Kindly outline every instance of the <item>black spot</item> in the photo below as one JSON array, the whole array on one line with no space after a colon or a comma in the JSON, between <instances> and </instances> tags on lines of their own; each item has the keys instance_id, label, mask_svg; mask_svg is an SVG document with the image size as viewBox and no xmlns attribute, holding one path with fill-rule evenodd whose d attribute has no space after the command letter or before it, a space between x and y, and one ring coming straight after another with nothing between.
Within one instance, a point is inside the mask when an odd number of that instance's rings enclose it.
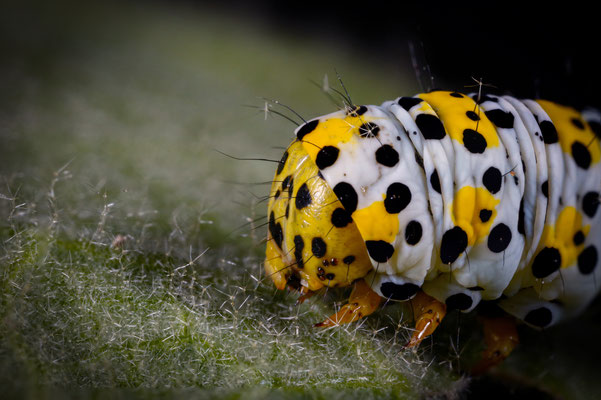
<instances>
[{"instance_id":1,"label":"black spot","mask_svg":"<svg viewBox=\"0 0 601 400\"><path fill-rule=\"evenodd\" d=\"M561 255L558 249L551 247L545 247L537 254L533 262L532 267L532 272L535 278L544 278L550 275L559 269L561 265Z\"/></svg>"},{"instance_id":2,"label":"black spot","mask_svg":"<svg viewBox=\"0 0 601 400\"><path fill-rule=\"evenodd\" d=\"M369 137L377 137L379 132L380 128L377 124L370 122L369 122L362 124L359 128L359 135L364 138Z\"/></svg>"},{"instance_id":3,"label":"black spot","mask_svg":"<svg viewBox=\"0 0 601 400\"><path fill-rule=\"evenodd\" d=\"M492 215L492 210L485 209L481 209L479 213L479 217L481 221L481 222L485 223L488 222Z\"/></svg>"},{"instance_id":4,"label":"black spot","mask_svg":"<svg viewBox=\"0 0 601 400\"><path fill-rule=\"evenodd\" d=\"M460 93L456 92L452 92L451 91L450 96L457 98L461 98L465 97Z\"/></svg>"},{"instance_id":5,"label":"black spot","mask_svg":"<svg viewBox=\"0 0 601 400\"><path fill-rule=\"evenodd\" d=\"M523 197L520 203L520 206L518 214L518 224L517 228L519 233L521 234L525 234L525 226L524 228L525 221L524 206L524 202Z\"/></svg>"},{"instance_id":6,"label":"black spot","mask_svg":"<svg viewBox=\"0 0 601 400\"><path fill-rule=\"evenodd\" d=\"M601 138L601 123L600 123L596 121L588 121L588 123L593 132L597 138Z\"/></svg>"},{"instance_id":7,"label":"black spot","mask_svg":"<svg viewBox=\"0 0 601 400\"><path fill-rule=\"evenodd\" d=\"M414 154L415 160L418 165L423 169L424 169L423 159L421 155L415 149Z\"/></svg>"},{"instance_id":8,"label":"black spot","mask_svg":"<svg viewBox=\"0 0 601 400\"><path fill-rule=\"evenodd\" d=\"M501 189L502 181L502 175L498 168L493 167L489 167L485 172L482 179L483 184L490 193L495 194Z\"/></svg>"},{"instance_id":9,"label":"black spot","mask_svg":"<svg viewBox=\"0 0 601 400\"><path fill-rule=\"evenodd\" d=\"M365 242L369 254L376 262L383 263L387 262L392 256L394 252L394 248L391 244L381 240L376 241L374 240L369 240Z\"/></svg>"},{"instance_id":10,"label":"black spot","mask_svg":"<svg viewBox=\"0 0 601 400\"><path fill-rule=\"evenodd\" d=\"M381 164L388 167L393 167L398 163L399 159L399 153L391 146L386 144L377 149L375 155L376 161Z\"/></svg>"},{"instance_id":11,"label":"black spot","mask_svg":"<svg viewBox=\"0 0 601 400\"><path fill-rule=\"evenodd\" d=\"M475 121L479 121L480 119L479 115L473 111L472 112L471 110L466 112L466 115L470 120Z\"/></svg>"},{"instance_id":12,"label":"black spot","mask_svg":"<svg viewBox=\"0 0 601 400\"><path fill-rule=\"evenodd\" d=\"M417 221L413 220L408 223L405 230L405 239L409 245L413 245L417 244L420 240L422 236L422 228L421 224Z\"/></svg>"},{"instance_id":13,"label":"black spot","mask_svg":"<svg viewBox=\"0 0 601 400\"><path fill-rule=\"evenodd\" d=\"M518 186L519 184L519 180L517 176L518 175L513 175L515 185Z\"/></svg>"},{"instance_id":14,"label":"black spot","mask_svg":"<svg viewBox=\"0 0 601 400\"><path fill-rule=\"evenodd\" d=\"M443 125L439 118L433 115L429 114L421 114L416 117L415 121L422 134L425 139L443 139L446 135L446 133Z\"/></svg>"},{"instance_id":15,"label":"black spot","mask_svg":"<svg viewBox=\"0 0 601 400\"><path fill-rule=\"evenodd\" d=\"M401 97L398 101L398 103L401 107L407 111L408 111L414 106L422 102L422 99L414 97Z\"/></svg>"},{"instance_id":16,"label":"black spot","mask_svg":"<svg viewBox=\"0 0 601 400\"><path fill-rule=\"evenodd\" d=\"M485 289L479 286L474 286L472 287L468 287L467 289L471 291L484 291Z\"/></svg>"},{"instance_id":17,"label":"black spot","mask_svg":"<svg viewBox=\"0 0 601 400\"><path fill-rule=\"evenodd\" d=\"M572 124L577 128L584 131L585 127L582 121L578 118L572 118L571 121Z\"/></svg>"},{"instance_id":18,"label":"black spot","mask_svg":"<svg viewBox=\"0 0 601 400\"><path fill-rule=\"evenodd\" d=\"M342 228L346 226L353 221L349 213L343 208L338 208L333 211L331 218L331 221L334 226L338 228Z\"/></svg>"},{"instance_id":19,"label":"black spot","mask_svg":"<svg viewBox=\"0 0 601 400\"><path fill-rule=\"evenodd\" d=\"M496 109L494 110L486 111L485 114L491 121L493 124L499 128L507 128L505 129L513 128L514 122L514 117L512 113L504 111L500 109Z\"/></svg>"},{"instance_id":20,"label":"black spot","mask_svg":"<svg viewBox=\"0 0 601 400\"><path fill-rule=\"evenodd\" d=\"M410 189L405 185L401 183L397 182L388 186L386 194L386 198L384 200L384 204L386 211L390 214L396 214L401 212L410 202L412 197Z\"/></svg>"},{"instance_id":21,"label":"black spot","mask_svg":"<svg viewBox=\"0 0 601 400\"><path fill-rule=\"evenodd\" d=\"M472 298L468 295L463 293L458 293L448 297L445 301L448 310L467 310L472 306L473 302Z\"/></svg>"},{"instance_id":22,"label":"black spot","mask_svg":"<svg viewBox=\"0 0 601 400\"><path fill-rule=\"evenodd\" d=\"M339 149L333 146L324 146L318 153L316 157L316 163L317 167L321 170L326 168L334 164L338 157L339 153Z\"/></svg>"},{"instance_id":23,"label":"black spot","mask_svg":"<svg viewBox=\"0 0 601 400\"><path fill-rule=\"evenodd\" d=\"M302 254L304 247L304 242L303 238L299 235L296 235L293 240L294 242L295 249L294 250L294 257L295 255L296 264L298 268L304 268L303 253Z\"/></svg>"},{"instance_id":24,"label":"black spot","mask_svg":"<svg viewBox=\"0 0 601 400\"><path fill-rule=\"evenodd\" d=\"M282 191L286 191L288 189L290 182L291 178L290 174L289 176L286 176L282 182L281 187L282 187Z\"/></svg>"},{"instance_id":25,"label":"black spot","mask_svg":"<svg viewBox=\"0 0 601 400\"><path fill-rule=\"evenodd\" d=\"M466 232L461 228L457 226L449 230L444 233L441 241L440 256L442 263L447 264L451 264L458 258L460 254L464 252L467 247L468 239Z\"/></svg>"},{"instance_id":26,"label":"black spot","mask_svg":"<svg viewBox=\"0 0 601 400\"><path fill-rule=\"evenodd\" d=\"M587 192L583 198L582 203L582 208L584 212L588 217L593 218L597 211L600 202L599 197L599 193L591 191L592 192Z\"/></svg>"},{"instance_id":27,"label":"black spot","mask_svg":"<svg viewBox=\"0 0 601 400\"><path fill-rule=\"evenodd\" d=\"M315 130L319 123L319 120L314 120L306 123L302 126L298 130L296 135L298 140L302 140L305 136Z\"/></svg>"},{"instance_id":28,"label":"black spot","mask_svg":"<svg viewBox=\"0 0 601 400\"><path fill-rule=\"evenodd\" d=\"M546 120L539 123L539 127L540 127L543 138L545 144L552 144L558 142L558 136L557 131L554 125L551 121Z\"/></svg>"},{"instance_id":29,"label":"black spot","mask_svg":"<svg viewBox=\"0 0 601 400\"><path fill-rule=\"evenodd\" d=\"M536 309L529 311L524 318L524 321L539 328L543 328L549 325L552 321L552 313L547 307L541 307Z\"/></svg>"},{"instance_id":30,"label":"black spot","mask_svg":"<svg viewBox=\"0 0 601 400\"><path fill-rule=\"evenodd\" d=\"M314 256L318 258L322 258L326 253L327 247L325 242L322 238L318 237L314 237L312 240L312 252Z\"/></svg>"},{"instance_id":31,"label":"black spot","mask_svg":"<svg viewBox=\"0 0 601 400\"><path fill-rule=\"evenodd\" d=\"M440 194L441 194L441 187L438 172L437 174L437 170L434 170L430 177L430 182L433 189Z\"/></svg>"},{"instance_id":32,"label":"black spot","mask_svg":"<svg viewBox=\"0 0 601 400\"><path fill-rule=\"evenodd\" d=\"M357 117L362 115L366 113L368 110L368 108L366 106L362 105L361 106L357 106L351 110L349 111L349 115L353 117Z\"/></svg>"},{"instance_id":33,"label":"black spot","mask_svg":"<svg viewBox=\"0 0 601 400\"><path fill-rule=\"evenodd\" d=\"M592 272L595 268L598 260L598 256L597 251L595 247L591 245L586 248L579 254L578 259L578 265L579 271L583 274L588 274Z\"/></svg>"},{"instance_id":34,"label":"black spot","mask_svg":"<svg viewBox=\"0 0 601 400\"><path fill-rule=\"evenodd\" d=\"M279 175L282 171L284 167L286 162L289 155L288 151L285 151L278 165L276 175Z\"/></svg>"},{"instance_id":35,"label":"black spot","mask_svg":"<svg viewBox=\"0 0 601 400\"><path fill-rule=\"evenodd\" d=\"M585 169L589 169L591 162L591 155L589 151L585 145L578 141L574 141L571 147L573 157L575 162L580 168Z\"/></svg>"},{"instance_id":36,"label":"black spot","mask_svg":"<svg viewBox=\"0 0 601 400\"><path fill-rule=\"evenodd\" d=\"M274 197L274 199L277 199L280 195L281 193L279 189L278 189L275 194Z\"/></svg>"},{"instance_id":37,"label":"black spot","mask_svg":"<svg viewBox=\"0 0 601 400\"><path fill-rule=\"evenodd\" d=\"M355 261L355 256L351 255L349 255L343 259L343 263L347 265L349 265Z\"/></svg>"},{"instance_id":38,"label":"black spot","mask_svg":"<svg viewBox=\"0 0 601 400\"><path fill-rule=\"evenodd\" d=\"M299 189L296 195L295 204L297 209L301 209L311 204L312 200L309 189L306 183L303 183Z\"/></svg>"},{"instance_id":39,"label":"black spot","mask_svg":"<svg viewBox=\"0 0 601 400\"><path fill-rule=\"evenodd\" d=\"M465 148L472 153L476 154L480 154L484 152L487 146L486 139L478 132L474 130L470 129L465 129L463 132L463 140Z\"/></svg>"},{"instance_id":40,"label":"black spot","mask_svg":"<svg viewBox=\"0 0 601 400\"><path fill-rule=\"evenodd\" d=\"M512 237L512 233L510 229L507 225L503 223L498 223L490 232L488 238L488 247L491 251L495 253L499 253L505 250L508 246L510 242Z\"/></svg>"},{"instance_id":41,"label":"black spot","mask_svg":"<svg viewBox=\"0 0 601 400\"><path fill-rule=\"evenodd\" d=\"M334 192L339 200L342 204L346 211L351 214L356 210L358 202L358 196L356 192L352 186L348 183L344 182L339 182L333 189Z\"/></svg>"},{"instance_id":42,"label":"black spot","mask_svg":"<svg viewBox=\"0 0 601 400\"><path fill-rule=\"evenodd\" d=\"M380 285L380 290L383 296L387 298L392 300L403 301L408 300L416 295L420 288L416 285L411 283L407 283L399 285L392 282L385 282Z\"/></svg>"},{"instance_id":43,"label":"black spot","mask_svg":"<svg viewBox=\"0 0 601 400\"><path fill-rule=\"evenodd\" d=\"M333 273L329 273L325 275L325 277L327 280L331 280L335 279L335 274Z\"/></svg>"},{"instance_id":44,"label":"black spot","mask_svg":"<svg viewBox=\"0 0 601 400\"><path fill-rule=\"evenodd\" d=\"M288 201L286 205L285 218L288 218L289 216L290 203Z\"/></svg>"},{"instance_id":45,"label":"black spot","mask_svg":"<svg viewBox=\"0 0 601 400\"><path fill-rule=\"evenodd\" d=\"M541 190L543 195L547 198L548 198L548 180L544 182L543 183L541 186Z\"/></svg>"},{"instance_id":46,"label":"black spot","mask_svg":"<svg viewBox=\"0 0 601 400\"><path fill-rule=\"evenodd\" d=\"M280 223L275 223L275 216L273 211L272 211L269 218L268 227L270 233L277 246L281 249L282 248L283 234L282 227Z\"/></svg>"},{"instance_id":47,"label":"black spot","mask_svg":"<svg viewBox=\"0 0 601 400\"><path fill-rule=\"evenodd\" d=\"M573 243L577 246L583 244L585 240L585 236L583 232L580 230L576 232L573 237Z\"/></svg>"}]
</instances>

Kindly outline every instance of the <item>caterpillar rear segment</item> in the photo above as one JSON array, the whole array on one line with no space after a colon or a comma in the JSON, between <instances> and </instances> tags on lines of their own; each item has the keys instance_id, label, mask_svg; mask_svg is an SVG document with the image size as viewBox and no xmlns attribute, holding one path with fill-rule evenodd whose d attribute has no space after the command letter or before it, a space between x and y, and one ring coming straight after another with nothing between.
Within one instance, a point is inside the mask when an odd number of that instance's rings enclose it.
<instances>
[{"instance_id":1,"label":"caterpillar rear segment","mask_svg":"<svg viewBox=\"0 0 601 400\"><path fill-rule=\"evenodd\" d=\"M598 208L601 185L601 116L595 111L581 112L545 101L518 100L508 96L472 96L440 91L388 101L380 106L362 106L340 111L308 122L296 130L297 139L288 148L279 164L270 194L268 241L265 266L278 288L291 287L306 296L322 288L355 285L348 304L317 326L352 322L375 311L382 301L403 301L412 299L417 329L407 346L416 346L437 327L448 310L472 311L481 300L495 301L509 316L484 321L485 342L489 346L476 370L482 371L504 359L517 344L514 322L516 318L536 328L545 328L579 313L597 293L601 270L597 267L601 233Z\"/></svg>"}]
</instances>

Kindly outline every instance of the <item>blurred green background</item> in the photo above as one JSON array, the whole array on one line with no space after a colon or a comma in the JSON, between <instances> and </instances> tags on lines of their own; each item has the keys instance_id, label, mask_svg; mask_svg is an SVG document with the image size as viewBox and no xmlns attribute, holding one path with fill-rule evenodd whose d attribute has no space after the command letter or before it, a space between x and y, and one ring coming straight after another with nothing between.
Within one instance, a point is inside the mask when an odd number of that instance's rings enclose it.
<instances>
[{"instance_id":1,"label":"blurred green background","mask_svg":"<svg viewBox=\"0 0 601 400\"><path fill-rule=\"evenodd\" d=\"M412 323L403 306L390 306L357 325L322 331L311 328L345 299L346 293L332 294L295 306L295 295L276 292L262 271L266 184L273 177L274 163L235 160L226 156L277 159L293 137L294 124L265 110L265 98L280 100L308 119L337 109L319 87L326 76L334 88L338 70L355 103L373 104L421 91L425 81L416 77L407 43L417 44L418 70L428 66L418 35L405 25L406 42L385 40L387 32L369 15L356 19L359 35L347 35L336 15L316 18L306 9L288 20L285 9L232 2L229 7L190 2L3 2L0 11L0 289L0 385L4 395L17 398L223 397L348 398L436 398L477 397L484 393L584 399L599 395L599 306L593 307L579 322L540 333L522 330L522 345L503 366L487 377L472 381L460 372L482 347L475 317L451 315L433 339L415 351L402 350ZM464 91L485 63L458 76L438 75L436 85ZM434 62L432 70L445 70L444 63ZM381 39L370 48L366 43L373 37Z\"/></svg>"}]
</instances>

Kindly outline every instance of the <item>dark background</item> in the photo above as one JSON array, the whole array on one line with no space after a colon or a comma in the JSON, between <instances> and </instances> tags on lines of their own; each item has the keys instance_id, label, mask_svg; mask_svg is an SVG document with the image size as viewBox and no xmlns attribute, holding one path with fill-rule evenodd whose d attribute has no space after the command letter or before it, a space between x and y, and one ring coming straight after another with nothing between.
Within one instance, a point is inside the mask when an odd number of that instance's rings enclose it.
<instances>
[{"instance_id":1,"label":"dark background","mask_svg":"<svg viewBox=\"0 0 601 400\"><path fill-rule=\"evenodd\" d=\"M454 2L400 2L389 3L364 1L335 4L311 0L293 4L283 1L248 2L232 0L221 2L219 7L262 21L273 28L274 32L328 39L357 53L357 57L368 57L375 62L397 63L400 67L410 64L409 43L414 45L419 66L430 70L435 85L428 85L428 75L418 80L424 89L435 88L469 91L465 86L474 84L470 77L481 79L503 93L511 93L520 97L543 98L580 108L589 105L599 108L600 104L597 94L600 88L598 60L599 48L599 14L581 3L545 2L539 4L523 1ZM205 3L191 1L187 3Z\"/></svg>"}]
</instances>

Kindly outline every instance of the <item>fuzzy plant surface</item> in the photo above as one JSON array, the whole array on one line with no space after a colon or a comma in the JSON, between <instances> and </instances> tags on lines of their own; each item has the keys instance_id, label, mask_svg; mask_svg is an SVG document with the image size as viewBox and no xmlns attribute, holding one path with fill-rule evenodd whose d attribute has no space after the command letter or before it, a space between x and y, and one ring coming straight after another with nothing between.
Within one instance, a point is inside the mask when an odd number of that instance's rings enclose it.
<instances>
[{"instance_id":1,"label":"fuzzy plant surface","mask_svg":"<svg viewBox=\"0 0 601 400\"><path fill-rule=\"evenodd\" d=\"M285 35L264 25L262 20L184 4L45 2L3 3L0 15L0 196L0 386L3 398L281 398L459 398L487 394L527 394L544 398L587 399L600 394L599 363L600 312L597 304L579 322L542 333L522 330L522 344L502 366L485 378L471 379L461 372L483 347L474 315L450 315L438 332L415 351L402 348L411 333L412 318L407 306L390 305L358 323L324 330L313 327L343 303L349 291L329 292L298 305L295 293L277 291L263 271L265 197L275 164L231 158L278 158L292 138L294 125L277 114L289 112L269 99L282 101L309 118L335 110L323 90L326 72L333 87L337 67L356 102L377 104L392 97L419 92L411 71L402 76L398 66L359 60L324 38Z\"/></svg>"}]
</instances>

